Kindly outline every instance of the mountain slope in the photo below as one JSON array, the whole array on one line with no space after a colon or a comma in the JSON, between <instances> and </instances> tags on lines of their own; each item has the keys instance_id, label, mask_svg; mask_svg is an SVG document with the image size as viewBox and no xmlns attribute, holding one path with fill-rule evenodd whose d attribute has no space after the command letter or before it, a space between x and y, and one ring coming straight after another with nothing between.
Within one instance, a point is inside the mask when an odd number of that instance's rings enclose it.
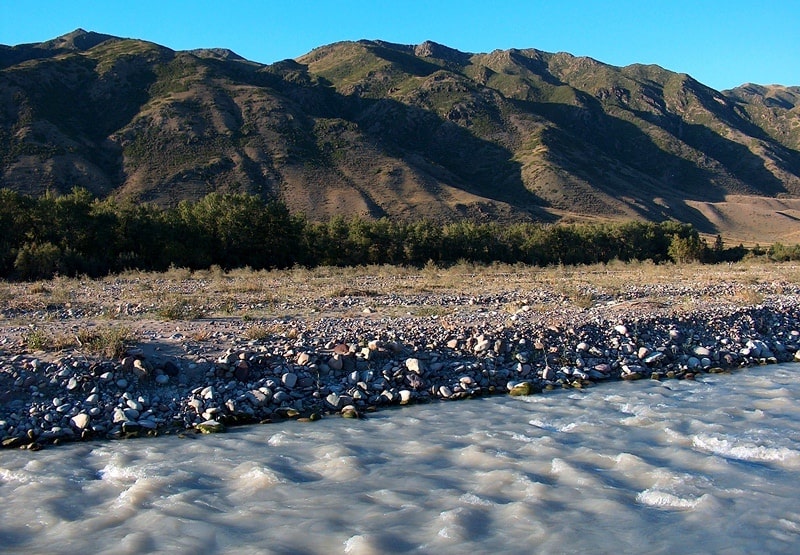
<instances>
[{"instance_id":1,"label":"mountain slope","mask_svg":"<svg viewBox=\"0 0 800 555\"><path fill-rule=\"evenodd\" d=\"M800 198L800 88L747 85L730 91L716 92L688 76L653 66L614 67L592 59L526 49L472 55L437 44L400 45L379 41L346 42L323 46L297 59L262 66L221 48L180 52L142 41L78 31L41 44L0 48L0 186L35 194L82 185L98 195L170 203L216 191L245 191L285 201L291 209L315 218L350 214L450 220L463 217L553 221L560 219L678 218L715 233L722 225L698 207L725 202L730 195Z\"/></svg>"}]
</instances>

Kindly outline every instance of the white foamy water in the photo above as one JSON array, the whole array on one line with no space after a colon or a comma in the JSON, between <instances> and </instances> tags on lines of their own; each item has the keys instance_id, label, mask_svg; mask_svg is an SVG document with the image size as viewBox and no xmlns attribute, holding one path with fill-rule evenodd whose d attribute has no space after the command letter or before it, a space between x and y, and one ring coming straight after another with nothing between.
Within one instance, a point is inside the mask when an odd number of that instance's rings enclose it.
<instances>
[{"instance_id":1,"label":"white foamy water","mask_svg":"<svg viewBox=\"0 0 800 555\"><path fill-rule=\"evenodd\" d=\"M0 451L0 551L22 553L350 553L796 553L800 544L800 364L757 368L730 375L708 375L697 381L615 383L584 390L559 391L525 398L497 397L472 401L433 404L380 412L360 421L329 418L317 423L292 422L235 429L223 435L76 444L37 452Z\"/></svg>"}]
</instances>

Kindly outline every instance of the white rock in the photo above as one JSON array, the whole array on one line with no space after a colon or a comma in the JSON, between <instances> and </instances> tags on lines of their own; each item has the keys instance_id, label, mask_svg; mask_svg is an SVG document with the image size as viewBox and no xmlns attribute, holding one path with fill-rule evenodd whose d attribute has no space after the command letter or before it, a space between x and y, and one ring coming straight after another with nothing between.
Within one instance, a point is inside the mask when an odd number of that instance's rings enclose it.
<instances>
[{"instance_id":1,"label":"white rock","mask_svg":"<svg viewBox=\"0 0 800 555\"><path fill-rule=\"evenodd\" d=\"M327 403L329 403L333 408L337 409L340 407L341 403L341 399L339 395L335 393L330 393L326 398Z\"/></svg>"},{"instance_id":2,"label":"white rock","mask_svg":"<svg viewBox=\"0 0 800 555\"><path fill-rule=\"evenodd\" d=\"M113 422L115 423L119 423L124 422L128 420L124 412L121 408L116 408L114 409L113 418Z\"/></svg>"},{"instance_id":3,"label":"white rock","mask_svg":"<svg viewBox=\"0 0 800 555\"><path fill-rule=\"evenodd\" d=\"M486 351L490 348L490 343L491 343L489 339L479 337L477 342L473 349L475 353L482 353Z\"/></svg>"},{"instance_id":4,"label":"white rock","mask_svg":"<svg viewBox=\"0 0 800 555\"><path fill-rule=\"evenodd\" d=\"M140 359L135 359L133 362L133 371L136 376L140 378L144 378L148 376L149 373L142 360Z\"/></svg>"},{"instance_id":5,"label":"white rock","mask_svg":"<svg viewBox=\"0 0 800 555\"><path fill-rule=\"evenodd\" d=\"M408 358L405 362L406 368L410 371L420 375L422 374L422 365L419 359L415 358Z\"/></svg>"},{"instance_id":6,"label":"white rock","mask_svg":"<svg viewBox=\"0 0 800 555\"><path fill-rule=\"evenodd\" d=\"M71 418L70 422L76 429L80 430L84 430L88 425L90 421L89 415L85 413L79 413Z\"/></svg>"}]
</instances>

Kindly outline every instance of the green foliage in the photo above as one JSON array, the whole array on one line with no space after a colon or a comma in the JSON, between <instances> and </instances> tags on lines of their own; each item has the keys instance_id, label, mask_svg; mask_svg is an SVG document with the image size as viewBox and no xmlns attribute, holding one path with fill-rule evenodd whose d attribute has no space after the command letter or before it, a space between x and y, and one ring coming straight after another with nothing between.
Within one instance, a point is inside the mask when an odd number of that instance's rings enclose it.
<instances>
[{"instance_id":1,"label":"green foliage","mask_svg":"<svg viewBox=\"0 0 800 555\"><path fill-rule=\"evenodd\" d=\"M64 269L64 256L61 250L55 245L49 242L41 243L24 243L17 254L14 264L14 269L18 276L25 280L32 280L51 277Z\"/></svg>"},{"instance_id":2,"label":"green foliage","mask_svg":"<svg viewBox=\"0 0 800 555\"><path fill-rule=\"evenodd\" d=\"M312 223L291 215L284 205L244 194L210 194L196 202L185 201L167 211L148 204L118 204L112 201L96 201L86 190L74 189L69 195L58 196L48 195L35 199L0 189L0 222L6 232L0 236L0 277L34 280L59 274L98 276L127 270L164 271L171 267L192 271L216 266L219 272L244 267L259 269L328 265L339 266L380 265L442 266L460 263L523 263L543 266L561 264L574 265L637 260L688 262L715 262L740 260L747 253L743 246L726 249L720 237L710 249L692 226L676 222L575 225L549 225L526 223L506 225L465 221L442 225L426 220L411 222L336 217L326 222ZM161 306L163 318L198 317L182 299ZM788 247L776 243L767 251L772 260L800 260L800 246Z\"/></svg>"},{"instance_id":3,"label":"green foliage","mask_svg":"<svg viewBox=\"0 0 800 555\"><path fill-rule=\"evenodd\" d=\"M767 254L771 260L782 262L783 261L796 261L800 260L800 245L786 246L779 242L774 244L768 249Z\"/></svg>"}]
</instances>

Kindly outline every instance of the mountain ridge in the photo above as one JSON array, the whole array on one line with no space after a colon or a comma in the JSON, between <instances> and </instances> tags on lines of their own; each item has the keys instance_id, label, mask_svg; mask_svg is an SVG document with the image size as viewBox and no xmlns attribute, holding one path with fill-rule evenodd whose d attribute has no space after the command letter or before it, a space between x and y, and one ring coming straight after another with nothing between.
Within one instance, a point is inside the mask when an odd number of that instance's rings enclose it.
<instances>
[{"instance_id":1,"label":"mountain ridge","mask_svg":"<svg viewBox=\"0 0 800 555\"><path fill-rule=\"evenodd\" d=\"M729 230L706 210L733 197L800 199L800 86L746 84L727 91L715 91L686 74L643 63L617 67L589 58L525 48L468 54L432 41L410 46L377 40L345 41L321 46L296 59L267 64L250 61L223 47L178 52L150 42L78 30L44 43L0 47L0 186L35 195L82 185L98 196L170 204L216 191L242 191L283 201L290 209L317 220L337 215L400 218L600 221L635 218L656 221L673 218L694 224L707 234Z\"/></svg>"}]
</instances>

